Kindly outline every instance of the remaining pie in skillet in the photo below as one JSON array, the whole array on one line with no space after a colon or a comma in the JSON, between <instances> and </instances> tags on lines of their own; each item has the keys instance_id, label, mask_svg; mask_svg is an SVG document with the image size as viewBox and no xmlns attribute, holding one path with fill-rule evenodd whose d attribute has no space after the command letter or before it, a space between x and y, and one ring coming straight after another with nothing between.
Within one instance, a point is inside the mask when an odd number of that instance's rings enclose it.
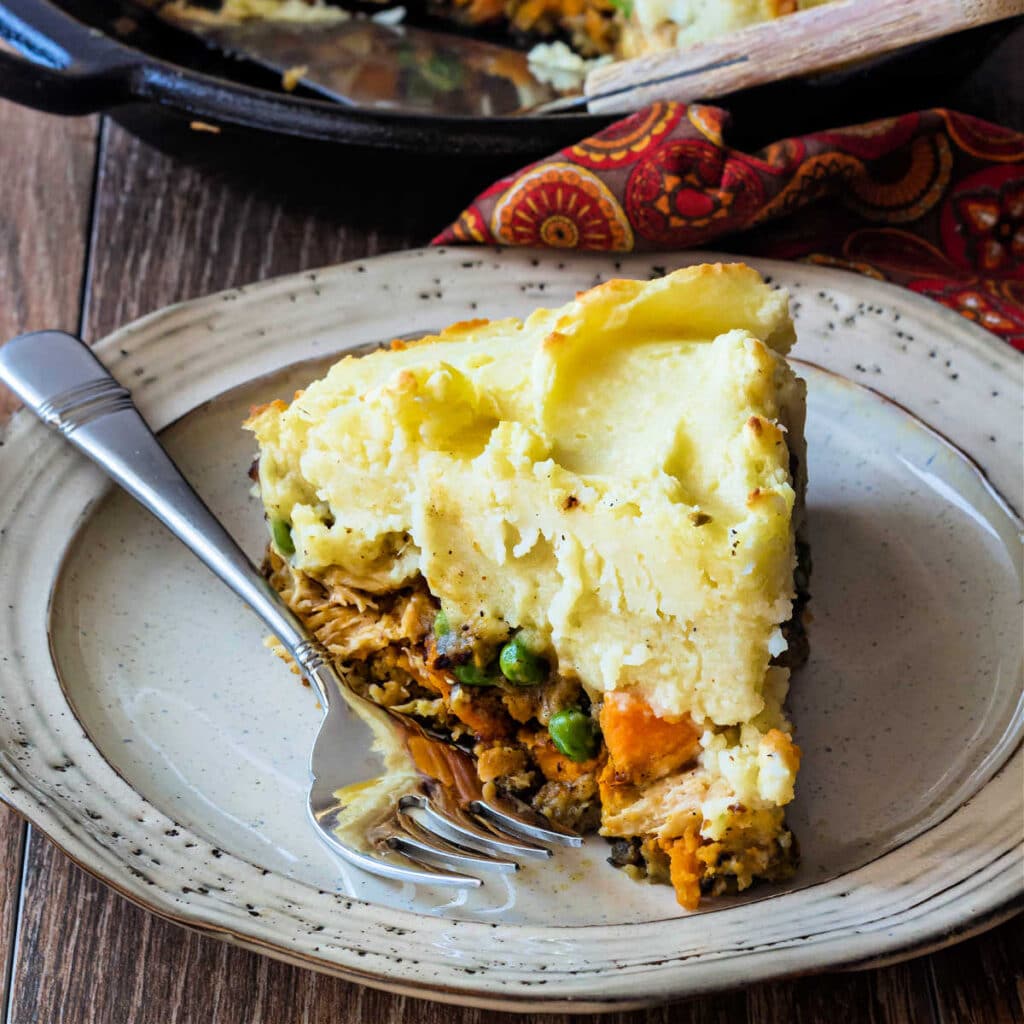
<instances>
[{"instance_id":1,"label":"remaining pie in skillet","mask_svg":"<svg viewBox=\"0 0 1024 1024\"><path fill-rule=\"evenodd\" d=\"M606 54L629 57L699 42L824 3L829 0L422 0L415 4L379 0L382 9L414 7L464 25L483 28L505 28L514 36L533 42L552 38L567 41L579 54L589 57ZM259 19L293 23L340 20L349 16L342 1L336 5L322 0L171 0L159 5L161 13L173 18L211 23L231 23Z\"/></svg>"}]
</instances>

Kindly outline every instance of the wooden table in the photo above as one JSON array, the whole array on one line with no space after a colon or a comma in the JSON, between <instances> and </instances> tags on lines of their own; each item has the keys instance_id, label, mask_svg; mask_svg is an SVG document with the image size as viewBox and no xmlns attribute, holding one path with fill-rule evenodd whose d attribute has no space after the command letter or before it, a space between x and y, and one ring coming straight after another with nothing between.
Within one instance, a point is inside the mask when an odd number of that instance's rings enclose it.
<instances>
[{"instance_id":1,"label":"wooden table","mask_svg":"<svg viewBox=\"0 0 1024 1024\"><path fill-rule=\"evenodd\" d=\"M215 159L207 169L161 154L106 119L60 120L0 103L0 337L50 326L78 332L89 341L161 305L262 278L424 243L494 171L480 168L435 175L428 198L407 187L409 158L339 171L302 166L289 169L294 188L282 188L262 172L244 174ZM457 1009L383 994L278 963L193 933L140 910L74 866L37 832L0 807L0 975L9 1024L150 1024L261 1024L513 1020L511 1015ZM1024 922L1024 915L950 949L881 969L766 984L658 1010L606 1018L619 1024L670 1021L969 1022L1024 1021ZM1021 85L1020 60L1005 54L1011 94ZM987 85L994 106L1005 104L1008 86ZM14 403L0 394L0 413Z\"/></svg>"}]
</instances>

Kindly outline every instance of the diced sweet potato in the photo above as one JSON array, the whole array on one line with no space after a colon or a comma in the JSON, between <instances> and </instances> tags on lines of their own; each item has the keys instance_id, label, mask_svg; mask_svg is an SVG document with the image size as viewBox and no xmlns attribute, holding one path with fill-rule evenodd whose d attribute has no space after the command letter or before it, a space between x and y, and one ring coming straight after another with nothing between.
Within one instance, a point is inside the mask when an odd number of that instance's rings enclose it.
<instances>
[{"instance_id":1,"label":"diced sweet potato","mask_svg":"<svg viewBox=\"0 0 1024 1024\"><path fill-rule=\"evenodd\" d=\"M695 758L700 751L698 726L689 717L674 721L657 717L647 703L640 698L627 693L611 693L605 698L600 715L600 724L611 763L618 778L639 784L664 777Z\"/></svg>"},{"instance_id":2,"label":"diced sweet potato","mask_svg":"<svg viewBox=\"0 0 1024 1024\"><path fill-rule=\"evenodd\" d=\"M451 745L445 741L436 740L416 732L410 732L406 737L406 746L416 768L429 779L436 779L447 789L464 802L476 799L480 796L480 784L473 764Z\"/></svg>"},{"instance_id":3,"label":"diced sweet potato","mask_svg":"<svg viewBox=\"0 0 1024 1024\"><path fill-rule=\"evenodd\" d=\"M477 739L488 741L507 737L511 732L513 723L504 713L499 701L490 702L483 696L470 692L470 687L464 687L450 692L450 696L445 699L451 712L471 730Z\"/></svg>"},{"instance_id":4,"label":"diced sweet potato","mask_svg":"<svg viewBox=\"0 0 1024 1024\"><path fill-rule=\"evenodd\" d=\"M660 840L659 845L668 854L670 863L670 878L679 904L687 910L696 910L700 901L700 882L702 866L697 854L701 841L698 831L692 830L677 838Z\"/></svg>"}]
</instances>

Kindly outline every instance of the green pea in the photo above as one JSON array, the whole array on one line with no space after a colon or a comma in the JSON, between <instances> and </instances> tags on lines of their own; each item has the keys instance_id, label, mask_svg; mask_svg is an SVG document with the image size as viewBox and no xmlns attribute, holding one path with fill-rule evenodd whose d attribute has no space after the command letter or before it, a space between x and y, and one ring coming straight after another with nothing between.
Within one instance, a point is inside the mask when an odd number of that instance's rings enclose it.
<instances>
[{"instance_id":1,"label":"green pea","mask_svg":"<svg viewBox=\"0 0 1024 1024\"><path fill-rule=\"evenodd\" d=\"M590 715L577 708L567 708L557 712L549 719L548 730L554 744L559 751L575 762L584 762L596 756L600 747L600 731Z\"/></svg>"},{"instance_id":2,"label":"green pea","mask_svg":"<svg viewBox=\"0 0 1024 1024\"><path fill-rule=\"evenodd\" d=\"M440 639L450 633L451 629L449 621L445 612L442 608L436 615L433 626L433 630L435 638Z\"/></svg>"},{"instance_id":3,"label":"green pea","mask_svg":"<svg viewBox=\"0 0 1024 1024\"><path fill-rule=\"evenodd\" d=\"M496 680L472 661L464 665L460 665L454 668L454 674L461 684L474 686L495 686Z\"/></svg>"},{"instance_id":4,"label":"green pea","mask_svg":"<svg viewBox=\"0 0 1024 1024\"><path fill-rule=\"evenodd\" d=\"M543 661L527 648L521 639L516 635L502 647L499 657L499 666L502 673L507 680L517 685L533 685L543 680L546 674L546 667Z\"/></svg>"},{"instance_id":5,"label":"green pea","mask_svg":"<svg viewBox=\"0 0 1024 1024\"><path fill-rule=\"evenodd\" d=\"M283 518L275 517L270 520L270 530L273 541L279 552L287 558L295 553L295 547L290 526Z\"/></svg>"}]
</instances>

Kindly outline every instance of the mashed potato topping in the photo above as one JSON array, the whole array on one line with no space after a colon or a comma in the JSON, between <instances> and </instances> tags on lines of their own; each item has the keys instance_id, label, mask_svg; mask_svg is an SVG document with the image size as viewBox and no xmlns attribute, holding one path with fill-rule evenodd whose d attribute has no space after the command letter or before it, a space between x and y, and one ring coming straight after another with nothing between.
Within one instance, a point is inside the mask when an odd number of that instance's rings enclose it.
<instances>
[{"instance_id":1,"label":"mashed potato topping","mask_svg":"<svg viewBox=\"0 0 1024 1024\"><path fill-rule=\"evenodd\" d=\"M610 281L560 310L540 310L525 320L459 323L436 337L340 362L292 402L267 405L250 420L261 447L260 487L269 515L291 524L295 568L312 573L335 565L367 590L391 591L421 576L453 622L469 623L482 639L518 629L591 693L626 690L641 694L658 716L685 715L717 727L749 722L763 710L766 672L792 604L794 495L786 430L802 438L803 387L782 357L794 339L785 296L741 264L686 268L655 282ZM746 772L779 773L754 744Z\"/></svg>"}]
</instances>

